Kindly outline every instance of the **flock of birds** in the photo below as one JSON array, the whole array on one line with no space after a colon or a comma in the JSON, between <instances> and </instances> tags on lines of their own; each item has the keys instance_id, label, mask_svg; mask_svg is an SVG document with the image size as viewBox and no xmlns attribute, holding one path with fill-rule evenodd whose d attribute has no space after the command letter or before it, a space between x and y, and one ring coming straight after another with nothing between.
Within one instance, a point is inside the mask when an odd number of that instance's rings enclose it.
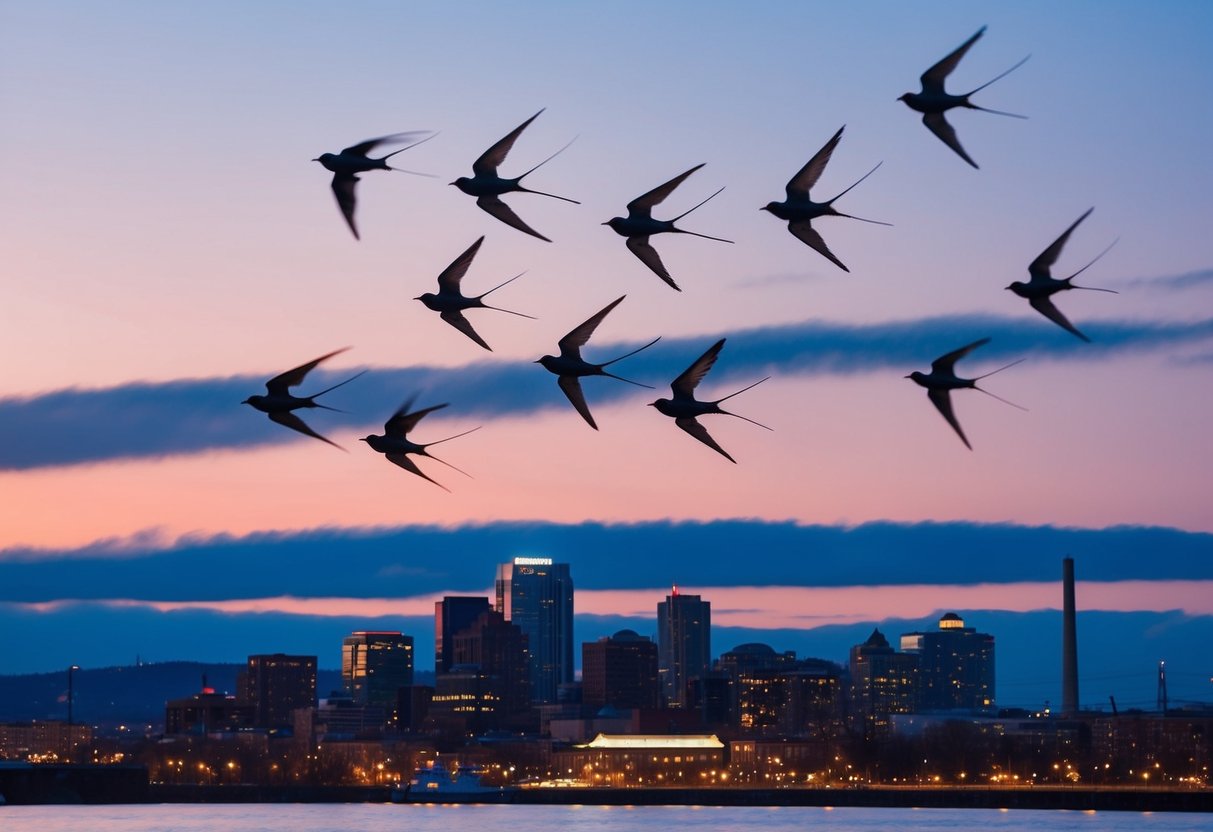
<instances>
[{"instance_id":1,"label":"flock of birds","mask_svg":"<svg viewBox=\"0 0 1213 832\"><path fill-rule=\"evenodd\" d=\"M830 249L812 222L820 217L838 216L886 226L890 224L839 212L833 204L878 169L879 164L833 198L818 202L810 195L842 137L841 127L785 185L785 199L760 208L785 221L791 234L846 272L848 268ZM542 113L541 109L486 150L472 165L473 175L449 183L475 199L477 205L502 223L546 242L552 241L526 223L501 198L509 193L531 193L577 204L577 200L525 187L522 180L567 149L567 145L517 177L504 177L498 172L522 132ZM655 219L652 211L703 164L697 165L628 202L626 215L603 222L625 239L628 249L667 285L681 292L650 240L662 233L686 234L726 243L732 241L678 228L677 222L719 194L723 188L672 219ZM921 113L924 125L970 166L977 168L944 115L957 107L1019 118L1026 117L974 105L971 96L1020 67L1028 58L964 95L949 94L944 87L948 76L985 31L984 27L921 75L921 92L899 96L912 109ZM375 170L404 170L387 164L391 158L430 139L434 135L410 131L371 139L313 159L333 173L331 186L339 208L355 239L360 238L355 218L358 175ZM536 362L557 376L559 388L589 426L598 429L581 387L581 378L600 375L648 388L609 371L608 367L653 345L658 338L633 351L602 363L589 362L580 354L598 326L625 297L619 297L569 332L558 341L559 355L545 355ZM722 409L720 404L768 379L764 378L714 402L695 398L698 386L716 362L726 341L722 337L671 383L672 396L649 403L689 435L735 463L697 419L708 414L732 415L769 430L765 425ZM1094 209L1088 209L1028 266L1030 279L1006 287L1051 321L1084 341L1089 341L1053 303L1053 295L1073 289L1113 292L1074 284L1072 280L1100 259L1111 246L1069 277L1057 279L1050 273L1071 234ZM437 276L438 290L415 298L480 347L492 350L463 314L470 309L491 309L528 318L532 317L486 304L483 299L522 275L518 275L479 295L467 296L461 284L484 239L483 235ZM357 375L309 397L290 393L319 364L345 350L338 350L275 376L266 383L267 395L253 395L244 401L279 424L340 448L310 427L293 411L309 408L331 409L315 399L355 379ZM409 456L426 456L465 474L427 451L430 447L473 431L422 445L408 438L423 417L448 405L440 404L412 411L414 399L409 399L385 422L383 435L369 435L361 439L391 462L445 489L421 470ZM957 376L954 364L990 340L985 337L936 358L929 373L913 372L906 377L927 389L929 399L967 447L972 447L952 409L951 391L973 388L993 396L976 382L1019 361L973 379ZM379 147L404 144L383 156L371 156Z\"/></svg>"}]
</instances>

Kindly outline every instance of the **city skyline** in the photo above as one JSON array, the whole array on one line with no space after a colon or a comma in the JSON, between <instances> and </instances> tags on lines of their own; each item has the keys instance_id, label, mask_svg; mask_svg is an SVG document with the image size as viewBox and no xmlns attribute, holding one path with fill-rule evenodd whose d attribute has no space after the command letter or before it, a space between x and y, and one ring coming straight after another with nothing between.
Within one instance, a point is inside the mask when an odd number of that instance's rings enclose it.
<instances>
[{"instance_id":1,"label":"city skyline","mask_svg":"<svg viewBox=\"0 0 1213 832\"><path fill-rule=\"evenodd\" d=\"M1083 703L1096 704L1126 684L1152 691L1152 665L1166 658L1179 699L1213 700L1203 649L1213 637L1213 448L1206 436L1213 410L1213 169L1207 160L1213 9L1202 3L982 3L923 10L873 1L870 13L818 4L704 8L688 1L613 11L559 5L365 4L377 23L337 50L327 5L101 8L67 0L0 10L5 206L0 346L9 358L0 382L0 632L46 633L45 643L0 638L0 672L38 672L151 658L241 659L259 651L301 654L358 629L400 630L416 637L418 667L429 667L433 602L445 595L493 595L493 565L523 555L570 563L578 576L576 644L633 628L673 583L712 602L717 647L755 641L837 660L871 631L910 632L953 610L999 638L999 698L1060 701L1060 558L1076 558ZM986 26L948 83L956 91L985 82L1030 53L1028 62L980 96L982 104L1030 116L1026 122L964 112L948 116L981 170L969 169L897 100L926 67ZM847 127L814 194L830 197L882 162L839 206L893 227L823 217L820 228L847 275L759 210L842 124ZM506 199L553 244L508 229L449 185L489 145L542 107L502 170L518 174L575 140L526 182L583 204L517 195ZM584 380L599 432L580 419L536 360L576 323L626 293L584 352L599 361L662 338L619 370L656 390ZM673 292L601 225L646 189L703 162L657 212L671 217L724 187L687 226L735 245L665 234L655 245L683 292ZM711 400L768 374L739 410L774 432L713 415L702 420L737 466L679 433L647 404L720 337L729 343L696 394ZM414 393L424 405L451 402L416 428L419 443L484 426L438 454L472 476L437 476L451 495L385 462L357 441ZM367 138L414 129L438 134L392 161L436 178L372 172L359 187L358 242L349 234L317 156ZM539 319L494 314L475 319L489 354L412 300L482 234L467 286L481 292L525 270L501 304ZM1089 207L1054 270L1068 275L1120 240L1082 279L1121 294L1072 293L1059 304L1091 345L1054 326L1004 287ZM993 339L960 366L975 376L1024 357L995 389L1028 413L975 394L956 394L955 409L974 450L968 452L905 374L984 336ZM310 411L307 422L350 454L288 431L238 403L283 369L348 346L308 377L307 393L368 371L323 399L343 413ZM1016 645L1045 644L1050 656L1038 672Z\"/></svg>"}]
</instances>

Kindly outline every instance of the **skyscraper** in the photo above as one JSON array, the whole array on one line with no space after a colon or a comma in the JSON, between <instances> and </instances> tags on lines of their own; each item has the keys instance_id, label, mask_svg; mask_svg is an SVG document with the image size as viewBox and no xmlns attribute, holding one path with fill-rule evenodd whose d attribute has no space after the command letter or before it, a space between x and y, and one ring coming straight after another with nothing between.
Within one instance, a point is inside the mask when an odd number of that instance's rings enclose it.
<instances>
[{"instance_id":1,"label":"skyscraper","mask_svg":"<svg viewBox=\"0 0 1213 832\"><path fill-rule=\"evenodd\" d=\"M663 602L658 602L658 671L662 682L666 704L671 707L685 707L697 705L687 701L687 685L690 680L704 677L710 666L710 602L702 601L699 595L679 595L676 585Z\"/></svg>"},{"instance_id":2,"label":"skyscraper","mask_svg":"<svg viewBox=\"0 0 1213 832\"><path fill-rule=\"evenodd\" d=\"M595 711L607 705L618 709L655 708L659 706L661 693L658 677L657 644L631 630L623 630L610 637L582 644L582 702Z\"/></svg>"},{"instance_id":3,"label":"skyscraper","mask_svg":"<svg viewBox=\"0 0 1213 832\"><path fill-rule=\"evenodd\" d=\"M864 735L868 737L887 731L889 727L889 715L895 713L909 713L915 711L918 689L919 657L917 653L898 653L890 646L886 637L876 628L865 643L851 647L849 670L854 723L862 728Z\"/></svg>"},{"instance_id":4,"label":"skyscraper","mask_svg":"<svg viewBox=\"0 0 1213 832\"><path fill-rule=\"evenodd\" d=\"M939 630L902 634L901 650L919 655L918 710L923 711L955 710L974 711L991 710L994 706L995 692L994 637L966 626L960 616L950 612L939 618Z\"/></svg>"},{"instance_id":5,"label":"skyscraper","mask_svg":"<svg viewBox=\"0 0 1213 832\"><path fill-rule=\"evenodd\" d=\"M489 599L485 597L465 596L446 596L440 601L435 602L435 672L439 675L449 671L454 661L454 635L472 624L481 614L490 610Z\"/></svg>"},{"instance_id":6,"label":"skyscraper","mask_svg":"<svg viewBox=\"0 0 1213 832\"><path fill-rule=\"evenodd\" d=\"M532 699L537 702L556 703L558 687L573 681L573 585L568 564L553 563L550 558L516 557L512 562L499 565L496 580L496 609L507 621L518 626L527 637L530 654L529 669Z\"/></svg>"},{"instance_id":7,"label":"skyscraper","mask_svg":"<svg viewBox=\"0 0 1213 832\"><path fill-rule=\"evenodd\" d=\"M342 677L346 691L356 704L383 706L391 710L396 704L398 689L413 684L413 638L396 631L358 631L344 638L342 649Z\"/></svg>"},{"instance_id":8,"label":"skyscraper","mask_svg":"<svg viewBox=\"0 0 1213 832\"><path fill-rule=\"evenodd\" d=\"M254 724L259 727L271 728L293 725L292 711L299 708L313 707L316 701L317 657L279 654L249 656L243 680L242 699L253 707Z\"/></svg>"}]
</instances>

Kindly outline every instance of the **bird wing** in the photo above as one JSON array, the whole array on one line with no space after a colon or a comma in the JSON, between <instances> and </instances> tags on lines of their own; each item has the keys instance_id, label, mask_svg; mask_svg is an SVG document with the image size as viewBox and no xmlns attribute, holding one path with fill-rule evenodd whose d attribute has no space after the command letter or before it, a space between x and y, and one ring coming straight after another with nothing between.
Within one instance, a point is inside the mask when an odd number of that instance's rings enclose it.
<instances>
[{"instance_id":1,"label":"bird wing","mask_svg":"<svg viewBox=\"0 0 1213 832\"><path fill-rule=\"evenodd\" d=\"M954 366L957 361L975 349L989 342L990 338L986 337L950 352L938 358L932 362L932 373L955 375Z\"/></svg>"},{"instance_id":2,"label":"bird wing","mask_svg":"<svg viewBox=\"0 0 1213 832\"><path fill-rule=\"evenodd\" d=\"M414 399L410 397L384 425L385 436L393 436L404 437L413 430L423 417L432 412L446 407L449 403L444 403L413 412L408 412Z\"/></svg>"},{"instance_id":3,"label":"bird wing","mask_svg":"<svg viewBox=\"0 0 1213 832\"><path fill-rule=\"evenodd\" d=\"M449 489L439 483L421 471L417 465L405 453L389 453L384 455L389 461L406 470L442 488L450 493Z\"/></svg>"},{"instance_id":4,"label":"bird wing","mask_svg":"<svg viewBox=\"0 0 1213 832\"><path fill-rule=\"evenodd\" d=\"M275 411L267 414L270 420L303 434L320 440L343 450L340 446L311 429L300 417L289 411Z\"/></svg>"},{"instance_id":5,"label":"bird wing","mask_svg":"<svg viewBox=\"0 0 1213 832\"><path fill-rule=\"evenodd\" d=\"M1084 341L1090 341L1090 339L1078 330L1055 305L1049 297L1036 297L1029 300L1031 306L1047 318Z\"/></svg>"},{"instance_id":6,"label":"bird wing","mask_svg":"<svg viewBox=\"0 0 1213 832\"><path fill-rule=\"evenodd\" d=\"M530 227L505 203L498 196L481 196L476 201L478 206L488 213L504 223L516 229L545 241L551 242L551 240Z\"/></svg>"},{"instance_id":7,"label":"bird wing","mask_svg":"<svg viewBox=\"0 0 1213 832\"><path fill-rule=\"evenodd\" d=\"M558 384L560 388L577 411L591 427L597 430L598 428L591 414L583 394L579 379L575 376L558 376Z\"/></svg>"},{"instance_id":8,"label":"bird wing","mask_svg":"<svg viewBox=\"0 0 1213 832\"><path fill-rule=\"evenodd\" d=\"M512 131L489 148L473 163L473 171L475 175L496 175L497 169L507 156L516 140L521 133L543 110L541 110L518 126Z\"/></svg>"},{"instance_id":9,"label":"bird wing","mask_svg":"<svg viewBox=\"0 0 1213 832\"><path fill-rule=\"evenodd\" d=\"M348 154L365 156L381 144L392 143L409 142L419 136L427 135L428 131L409 131L367 140L342 150L341 154Z\"/></svg>"},{"instance_id":10,"label":"bird wing","mask_svg":"<svg viewBox=\"0 0 1213 832\"><path fill-rule=\"evenodd\" d=\"M491 348L474 329L471 324L466 318L460 310L448 310L440 314L440 318L455 328L482 347L487 350L492 351Z\"/></svg>"},{"instance_id":11,"label":"bird wing","mask_svg":"<svg viewBox=\"0 0 1213 832\"><path fill-rule=\"evenodd\" d=\"M355 186L359 180L358 176L351 174L335 174L331 186L338 205L349 227L356 239L361 239L355 223L354 216L356 205L356 195Z\"/></svg>"},{"instance_id":12,"label":"bird wing","mask_svg":"<svg viewBox=\"0 0 1213 832\"><path fill-rule=\"evenodd\" d=\"M954 414L950 397L950 391L942 389L928 389L928 397L939 412L952 427L967 447L971 450L972 448Z\"/></svg>"},{"instance_id":13,"label":"bird wing","mask_svg":"<svg viewBox=\"0 0 1213 832\"><path fill-rule=\"evenodd\" d=\"M1070 235L1086 218L1093 210L1093 206L1081 216L1045 250L1029 265L1028 270L1032 280L1051 277L1050 269L1058 258Z\"/></svg>"},{"instance_id":14,"label":"bird wing","mask_svg":"<svg viewBox=\"0 0 1213 832\"><path fill-rule=\"evenodd\" d=\"M664 266L657 251L649 242L650 236L636 236L626 238L626 244L629 250L649 268L675 290L681 291Z\"/></svg>"},{"instance_id":15,"label":"bird wing","mask_svg":"<svg viewBox=\"0 0 1213 832\"><path fill-rule=\"evenodd\" d=\"M956 67L969 49L984 33L987 27L983 26L971 37L955 50L932 66L920 76L923 92L943 93L945 79Z\"/></svg>"},{"instance_id":16,"label":"bird wing","mask_svg":"<svg viewBox=\"0 0 1213 832\"><path fill-rule=\"evenodd\" d=\"M670 384L675 397L693 399L695 389L713 366L726 340L722 338L714 344Z\"/></svg>"},{"instance_id":17,"label":"bird wing","mask_svg":"<svg viewBox=\"0 0 1213 832\"><path fill-rule=\"evenodd\" d=\"M810 188L817 182L829 161L834 150L839 142L845 125L818 151L786 185L785 190L789 199L808 199Z\"/></svg>"},{"instance_id":18,"label":"bird wing","mask_svg":"<svg viewBox=\"0 0 1213 832\"><path fill-rule=\"evenodd\" d=\"M789 222L788 228L790 232L799 239L835 264L844 271L849 272L848 268L830 251L821 235L811 227L811 220Z\"/></svg>"},{"instance_id":19,"label":"bird wing","mask_svg":"<svg viewBox=\"0 0 1213 832\"><path fill-rule=\"evenodd\" d=\"M689 176L704 165L701 163L682 173L663 184L634 199L626 205L630 214L642 213L646 216L650 214L652 207L660 203Z\"/></svg>"},{"instance_id":20,"label":"bird wing","mask_svg":"<svg viewBox=\"0 0 1213 832\"><path fill-rule=\"evenodd\" d=\"M267 391L271 395L288 395L289 388L300 384L308 373L320 363L350 348L346 347L329 353L309 362L275 376L266 382Z\"/></svg>"},{"instance_id":21,"label":"bird wing","mask_svg":"<svg viewBox=\"0 0 1213 832\"><path fill-rule=\"evenodd\" d=\"M624 295L615 300L560 339L558 345L562 356L580 358L580 348L585 345L602 321L627 295Z\"/></svg>"},{"instance_id":22,"label":"bird wing","mask_svg":"<svg viewBox=\"0 0 1213 832\"><path fill-rule=\"evenodd\" d=\"M735 460L711 437L706 428L693 417L682 417L675 420L676 425L693 437L722 455L735 464Z\"/></svg>"},{"instance_id":23,"label":"bird wing","mask_svg":"<svg viewBox=\"0 0 1213 832\"><path fill-rule=\"evenodd\" d=\"M475 257L484 239L483 235L448 266L437 278L440 292L447 293L460 294L461 281Z\"/></svg>"},{"instance_id":24,"label":"bird wing","mask_svg":"<svg viewBox=\"0 0 1213 832\"><path fill-rule=\"evenodd\" d=\"M922 121L935 135L970 165L976 169L979 167L966 152L959 141L955 130L946 119L943 113L933 113L924 114Z\"/></svg>"}]
</instances>

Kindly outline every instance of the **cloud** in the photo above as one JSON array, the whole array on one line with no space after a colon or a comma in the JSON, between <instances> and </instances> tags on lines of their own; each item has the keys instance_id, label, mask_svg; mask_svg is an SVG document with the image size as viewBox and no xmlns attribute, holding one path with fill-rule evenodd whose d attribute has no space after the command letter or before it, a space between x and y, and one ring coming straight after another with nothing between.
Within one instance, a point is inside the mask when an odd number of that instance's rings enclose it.
<instances>
[{"instance_id":1,"label":"cloud","mask_svg":"<svg viewBox=\"0 0 1213 832\"><path fill-rule=\"evenodd\" d=\"M1181 290L1213 286L1213 269L1203 269L1176 275L1145 278L1136 278L1125 281L1123 285L1135 288L1168 289Z\"/></svg>"},{"instance_id":2,"label":"cloud","mask_svg":"<svg viewBox=\"0 0 1213 832\"><path fill-rule=\"evenodd\" d=\"M569 563L578 589L628 590L667 586L855 587L1060 581L1062 555L1074 556L1080 581L1213 580L1213 534L1154 527L1116 527L1095 530L1003 524L874 522L852 527L724 519L714 522L650 522L633 524L508 522L451 527L413 526L385 529L323 530L185 539L170 547L115 551L113 544L66 551L8 549L0 553L0 602L41 603L60 600L215 601L293 596L299 598L405 598L444 593L481 593L492 583L497 565L519 555L541 555Z\"/></svg>"},{"instance_id":3,"label":"cloud","mask_svg":"<svg viewBox=\"0 0 1213 832\"><path fill-rule=\"evenodd\" d=\"M100 390L68 389L29 397L0 399L0 435L21 438L0 446L0 470L18 470L229 449L301 440L299 436L238 403L262 389L264 377L243 376L158 383L133 383ZM814 321L728 333L729 345L714 373L714 380L758 375L844 375L921 368L942 353L983 336L993 339L979 357L989 362L1029 356L1051 360L1103 360L1122 353L1204 341L1213 337L1213 318L1191 322L1092 321L1085 326L1096 343L1086 344L1034 319L976 315L859 325ZM418 403L451 402L450 413L484 418L515 415L568 406L549 374L529 363L480 362L457 368L375 368L325 400L348 413L308 411L306 421L322 433L337 426L377 427L408 394L425 391ZM620 373L661 388L720 335L666 340L621 365ZM350 375L317 370L299 390L304 393L330 386ZM593 393L599 402L637 395L629 385L603 385ZM614 344L587 350L588 359L612 357L640 344Z\"/></svg>"}]
</instances>

